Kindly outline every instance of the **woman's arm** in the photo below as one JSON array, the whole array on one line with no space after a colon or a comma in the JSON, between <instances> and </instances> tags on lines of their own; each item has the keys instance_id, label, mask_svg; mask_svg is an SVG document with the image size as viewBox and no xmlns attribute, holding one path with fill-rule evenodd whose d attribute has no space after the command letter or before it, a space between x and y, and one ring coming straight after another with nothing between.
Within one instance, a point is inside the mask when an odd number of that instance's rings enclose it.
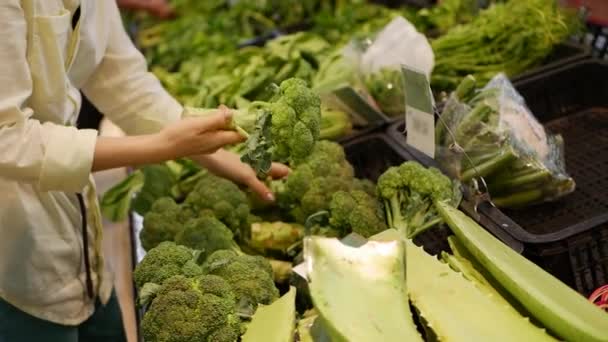
<instances>
[{"instance_id":1,"label":"woman's arm","mask_svg":"<svg viewBox=\"0 0 608 342\"><path fill-rule=\"evenodd\" d=\"M195 155L201 155L213 153L225 145L241 142L244 138L239 134L229 129L231 118L231 112L219 110L217 114L203 118L187 118L168 126L159 133L135 136L119 137L99 137L96 142L92 170L97 171L126 166L138 166L146 164L158 163L174 159Z\"/></svg>"}]
</instances>

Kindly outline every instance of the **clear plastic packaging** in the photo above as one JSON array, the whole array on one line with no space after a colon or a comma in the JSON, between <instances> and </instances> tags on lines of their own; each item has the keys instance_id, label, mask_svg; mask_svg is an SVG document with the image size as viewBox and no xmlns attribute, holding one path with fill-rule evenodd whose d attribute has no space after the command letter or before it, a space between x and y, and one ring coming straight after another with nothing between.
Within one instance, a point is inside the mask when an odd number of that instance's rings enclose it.
<instances>
[{"instance_id":1,"label":"clear plastic packaging","mask_svg":"<svg viewBox=\"0 0 608 342\"><path fill-rule=\"evenodd\" d=\"M357 51L356 61L358 73L363 85L381 111L388 116L404 115L405 111L405 94L403 78L401 71L401 66L406 65L422 72L429 76L433 68L434 62L434 55L430 44L425 36L417 31L411 23L402 17L396 17L372 38L364 39L351 43L351 50Z\"/></svg>"},{"instance_id":2,"label":"clear plastic packaging","mask_svg":"<svg viewBox=\"0 0 608 342\"><path fill-rule=\"evenodd\" d=\"M494 203L500 207L523 207L537 203L555 200L575 190L575 182L566 172L562 137L558 135L550 135L536 119L527 107L524 100L504 74L498 74L482 90L476 90L475 80L470 76L464 79L455 92L450 95L436 126L436 158L447 172L465 182L483 177Z\"/></svg>"}]
</instances>

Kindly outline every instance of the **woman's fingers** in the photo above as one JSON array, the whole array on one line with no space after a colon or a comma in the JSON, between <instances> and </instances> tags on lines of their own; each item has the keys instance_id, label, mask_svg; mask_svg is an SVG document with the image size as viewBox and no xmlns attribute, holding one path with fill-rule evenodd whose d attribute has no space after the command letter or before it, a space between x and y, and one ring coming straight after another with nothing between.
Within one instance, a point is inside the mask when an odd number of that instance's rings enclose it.
<instances>
[{"instance_id":1,"label":"woman's fingers","mask_svg":"<svg viewBox=\"0 0 608 342\"><path fill-rule=\"evenodd\" d=\"M232 131L214 131L216 132L211 132L200 135L200 140L201 146L206 150L214 152L215 151L223 146L236 144L242 142L245 138L240 134L236 132Z\"/></svg>"},{"instance_id":2,"label":"woman's fingers","mask_svg":"<svg viewBox=\"0 0 608 342\"><path fill-rule=\"evenodd\" d=\"M188 122L194 130L201 133L228 129L232 120L232 114L229 110L221 109L214 114L202 117L190 117L183 120L188 120Z\"/></svg>"},{"instance_id":3,"label":"woman's fingers","mask_svg":"<svg viewBox=\"0 0 608 342\"><path fill-rule=\"evenodd\" d=\"M261 181L254 176L254 177L249 178L245 183L246 187L247 186L261 198L269 202L274 202L275 198L273 194L269 188Z\"/></svg>"},{"instance_id":4,"label":"woman's fingers","mask_svg":"<svg viewBox=\"0 0 608 342\"><path fill-rule=\"evenodd\" d=\"M283 178L287 176L291 170L289 167L283 164L279 163L272 163L272 164L271 168L269 172L269 176L274 179L279 179Z\"/></svg>"}]
</instances>

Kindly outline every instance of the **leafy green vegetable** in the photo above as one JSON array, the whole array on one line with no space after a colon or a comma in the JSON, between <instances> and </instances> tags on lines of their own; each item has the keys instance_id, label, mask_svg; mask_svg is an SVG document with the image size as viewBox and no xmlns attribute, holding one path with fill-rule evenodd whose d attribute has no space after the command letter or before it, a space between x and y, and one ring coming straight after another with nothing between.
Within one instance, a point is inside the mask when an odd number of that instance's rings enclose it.
<instances>
[{"instance_id":1,"label":"leafy green vegetable","mask_svg":"<svg viewBox=\"0 0 608 342\"><path fill-rule=\"evenodd\" d=\"M296 290L294 287L290 287L289 291L284 295L273 303L267 306L259 306L255 313L250 324L248 324L246 333L242 337L242 342L257 342L261 341L270 342L292 342L294 337L296 310L295 306Z\"/></svg>"},{"instance_id":2,"label":"leafy green vegetable","mask_svg":"<svg viewBox=\"0 0 608 342\"><path fill-rule=\"evenodd\" d=\"M102 214L111 221L116 222L127 219L131 208L131 203L134 196L137 192L141 190L144 184L144 178L143 173L139 172L129 174L126 178L106 192L101 199L100 204Z\"/></svg>"},{"instance_id":3,"label":"leafy green vegetable","mask_svg":"<svg viewBox=\"0 0 608 342\"><path fill-rule=\"evenodd\" d=\"M531 316L560 338L570 341L608 341L608 335L605 330L608 325L608 317L603 311L596 307L579 294L557 279L497 240L474 221L463 213L446 203L438 202L436 205L440 214L444 219L461 242L480 265L500 283L509 294L513 297L529 312Z\"/></svg>"},{"instance_id":4,"label":"leafy green vegetable","mask_svg":"<svg viewBox=\"0 0 608 342\"><path fill-rule=\"evenodd\" d=\"M408 290L410 299L439 340L462 341L555 341L545 331L535 326L522 316L510 306L493 298L491 293L482 291L446 265L429 255L421 248L408 241L407 246L407 268Z\"/></svg>"},{"instance_id":5,"label":"leafy green vegetable","mask_svg":"<svg viewBox=\"0 0 608 342\"><path fill-rule=\"evenodd\" d=\"M383 113L389 116L405 115L405 106L406 108L404 82L400 68L389 68L387 67L366 75L364 81L367 89Z\"/></svg>"},{"instance_id":6,"label":"leafy green vegetable","mask_svg":"<svg viewBox=\"0 0 608 342\"><path fill-rule=\"evenodd\" d=\"M464 182L470 182L474 178L483 177L494 202L499 207L522 207L545 201L550 201L566 195L574 190L576 182L566 173L563 152L563 142L561 137L549 135L526 108L523 100L509 81L502 75L498 75L480 91L475 90L476 80L469 74L449 99L442 114L442 119L436 126L437 158L441 165ZM457 145L461 148L455 151L452 147ZM454 134L447 134L449 128Z\"/></svg>"},{"instance_id":7,"label":"leafy green vegetable","mask_svg":"<svg viewBox=\"0 0 608 342\"><path fill-rule=\"evenodd\" d=\"M402 241L382 242L372 241L358 248L346 246L340 240L317 237L310 237L305 242L305 252L309 270L309 285L312 298L319 316L333 341L422 341L413 321L407 296L405 266L404 261L405 247Z\"/></svg>"},{"instance_id":8,"label":"leafy green vegetable","mask_svg":"<svg viewBox=\"0 0 608 342\"><path fill-rule=\"evenodd\" d=\"M453 90L465 75L473 74L482 84L488 81L496 74L504 71L508 76L514 76L539 64L553 51L554 47L561 43L577 31L581 26L576 13L571 13L561 8L555 0L511 0L504 3L498 3L481 12L469 23L455 27L431 43L435 54L435 65L431 81L434 90Z\"/></svg>"}]
</instances>

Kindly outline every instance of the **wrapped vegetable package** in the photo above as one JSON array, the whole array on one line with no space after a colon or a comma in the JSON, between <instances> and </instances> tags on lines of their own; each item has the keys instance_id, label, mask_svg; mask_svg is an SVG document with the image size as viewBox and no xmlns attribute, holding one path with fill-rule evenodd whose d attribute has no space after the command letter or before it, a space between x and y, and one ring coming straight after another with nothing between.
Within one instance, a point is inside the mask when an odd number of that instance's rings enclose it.
<instances>
[{"instance_id":1,"label":"wrapped vegetable package","mask_svg":"<svg viewBox=\"0 0 608 342\"><path fill-rule=\"evenodd\" d=\"M475 178L484 177L494 203L500 207L522 207L541 202L555 200L575 190L575 181L566 173L562 138L558 135L550 135L536 119L527 107L524 100L504 74L498 74L482 90L476 91L475 79L470 76L465 79L447 101L444 110L436 128L437 150L437 157L443 168L466 183Z\"/></svg>"}]
</instances>

